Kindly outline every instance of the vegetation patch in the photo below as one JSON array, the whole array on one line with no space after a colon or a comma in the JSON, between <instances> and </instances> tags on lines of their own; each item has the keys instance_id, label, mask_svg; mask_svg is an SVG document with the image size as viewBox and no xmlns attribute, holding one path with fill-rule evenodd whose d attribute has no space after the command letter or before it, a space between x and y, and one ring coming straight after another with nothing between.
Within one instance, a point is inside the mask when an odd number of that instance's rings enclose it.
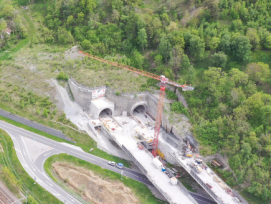
<instances>
[{"instance_id":1,"label":"vegetation patch","mask_svg":"<svg viewBox=\"0 0 271 204\"><path fill-rule=\"evenodd\" d=\"M4 152L0 152L0 163L1 171L0 178L11 191L12 192L19 197L21 197L20 192L25 194L28 190L30 195L28 198L28 202L32 204L43 203L48 203L53 204L61 202L38 184L34 184L35 182L28 174L24 169L21 164L17 157L13 144L12 140L8 134L3 130L0 129L0 143L4 150Z\"/></svg>"}]
</instances>

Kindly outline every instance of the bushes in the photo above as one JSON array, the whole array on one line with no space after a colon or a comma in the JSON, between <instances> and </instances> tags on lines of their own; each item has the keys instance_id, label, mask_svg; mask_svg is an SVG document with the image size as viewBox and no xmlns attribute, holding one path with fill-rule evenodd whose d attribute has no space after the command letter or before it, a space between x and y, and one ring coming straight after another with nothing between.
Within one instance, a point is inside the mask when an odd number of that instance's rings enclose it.
<instances>
[{"instance_id":1,"label":"bushes","mask_svg":"<svg viewBox=\"0 0 271 204\"><path fill-rule=\"evenodd\" d=\"M60 28L58 31L57 35L58 37L58 42L61 44L69 44L74 42L74 40L72 34L69 32L64 28Z\"/></svg>"},{"instance_id":2,"label":"bushes","mask_svg":"<svg viewBox=\"0 0 271 204\"><path fill-rule=\"evenodd\" d=\"M58 80L62 80L67 81L69 78L69 76L63 72L62 71L58 74L57 79Z\"/></svg>"},{"instance_id":3,"label":"bushes","mask_svg":"<svg viewBox=\"0 0 271 204\"><path fill-rule=\"evenodd\" d=\"M14 192L18 193L20 188L20 185L18 181L14 175L8 168L8 167L5 166L4 168L3 166L2 173L4 180L6 183L9 189L13 191Z\"/></svg>"},{"instance_id":4,"label":"bushes","mask_svg":"<svg viewBox=\"0 0 271 204\"><path fill-rule=\"evenodd\" d=\"M166 89L167 98L169 99L176 100L178 99L177 95L173 92L175 91L173 91Z\"/></svg>"},{"instance_id":5,"label":"bushes","mask_svg":"<svg viewBox=\"0 0 271 204\"><path fill-rule=\"evenodd\" d=\"M91 46L91 44L89 40L85 39L81 44L82 48L85 50L89 49Z\"/></svg>"},{"instance_id":6,"label":"bushes","mask_svg":"<svg viewBox=\"0 0 271 204\"><path fill-rule=\"evenodd\" d=\"M173 112L186 115L187 117L190 116L190 115L187 109L183 106L181 102L174 102L171 106L171 111L173 111Z\"/></svg>"}]
</instances>

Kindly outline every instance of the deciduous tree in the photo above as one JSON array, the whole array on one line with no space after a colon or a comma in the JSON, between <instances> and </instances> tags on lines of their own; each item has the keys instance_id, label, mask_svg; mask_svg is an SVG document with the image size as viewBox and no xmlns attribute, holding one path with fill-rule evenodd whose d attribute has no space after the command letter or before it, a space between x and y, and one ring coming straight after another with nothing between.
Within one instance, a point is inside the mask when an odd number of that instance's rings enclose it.
<instances>
[{"instance_id":1,"label":"deciduous tree","mask_svg":"<svg viewBox=\"0 0 271 204\"><path fill-rule=\"evenodd\" d=\"M144 51L144 47L148 46L147 45L147 36L145 28L143 28L139 30L138 33L138 43L142 48L143 52Z\"/></svg>"},{"instance_id":2,"label":"deciduous tree","mask_svg":"<svg viewBox=\"0 0 271 204\"><path fill-rule=\"evenodd\" d=\"M185 54L183 54L182 57L181 63L181 67L180 72L185 74L185 72L186 74L190 65L190 61L187 55Z\"/></svg>"},{"instance_id":3,"label":"deciduous tree","mask_svg":"<svg viewBox=\"0 0 271 204\"><path fill-rule=\"evenodd\" d=\"M260 39L257 33L257 30L252 28L249 28L247 31L246 35L249 40L253 50L256 49L259 44L260 40Z\"/></svg>"},{"instance_id":4,"label":"deciduous tree","mask_svg":"<svg viewBox=\"0 0 271 204\"><path fill-rule=\"evenodd\" d=\"M162 34L160 41L159 48L158 48L165 61L167 61L168 57L170 56L170 52L172 48L172 47L166 35L164 34Z\"/></svg>"},{"instance_id":5,"label":"deciduous tree","mask_svg":"<svg viewBox=\"0 0 271 204\"><path fill-rule=\"evenodd\" d=\"M175 78L176 80L177 78L179 69L180 69L181 64L182 60L183 50L181 47L182 46L177 45L176 46L172 48L170 55L170 64L174 72Z\"/></svg>"},{"instance_id":6,"label":"deciduous tree","mask_svg":"<svg viewBox=\"0 0 271 204\"><path fill-rule=\"evenodd\" d=\"M251 63L247 65L246 72L251 80L255 81L257 83L261 83L268 79L270 74L269 65L262 62L257 62L259 63Z\"/></svg>"},{"instance_id":7,"label":"deciduous tree","mask_svg":"<svg viewBox=\"0 0 271 204\"><path fill-rule=\"evenodd\" d=\"M219 53L214 53L212 56L212 62L214 67L218 67L225 68L227 61L227 55L223 52L217 52Z\"/></svg>"},{"instance_id":8,"label":"deciduous tree","mask_svg":"<svg viewBox=\"0 0 271 204\"><path fill-rule=\"evenodd\" d=\"M204 55L205 47L205 45L201 38L198 36L193 36L190 40L190 44L189 48L190 54L196 59L194 60L199 60L203 59Z\"/></svg>"},{"instance_id":9,"label":"deciduous tree","mask_svg":"<svg viewBox=\"0 0 271 204\"><path fill-rule=\"evenodd\" d=\"M248 61L251 53L251 50L252 46L251 46L248 38L244 36L240 35L236 37L233 37L233 39L231 43L231 49L234 56L239 60L244 61Z\"/></svg>"}]
</instances>

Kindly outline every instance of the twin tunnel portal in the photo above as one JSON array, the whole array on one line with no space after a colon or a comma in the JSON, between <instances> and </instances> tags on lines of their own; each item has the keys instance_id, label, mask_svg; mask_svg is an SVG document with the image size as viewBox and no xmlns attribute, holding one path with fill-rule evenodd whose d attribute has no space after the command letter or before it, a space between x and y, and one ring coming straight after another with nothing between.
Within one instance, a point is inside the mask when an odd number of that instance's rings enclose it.
<instances>
[{"instance_id":1,"label":"twin tunnel portal","mask_svg":"<svg viewBox=\"0 0 271 204\"><path fill-rule=\"evenodd\" d=\"M143 104L138 104L140 105L135 105L135 106L131 108L130 113L130 115L143 114L144 114L146 118L148 113L148 109L147 105ZM112 117L113 115L113 110L110 109L110 108L106 108L102 110L99 114L99 118L106 116Z\"/></svg>"}]
</instances>

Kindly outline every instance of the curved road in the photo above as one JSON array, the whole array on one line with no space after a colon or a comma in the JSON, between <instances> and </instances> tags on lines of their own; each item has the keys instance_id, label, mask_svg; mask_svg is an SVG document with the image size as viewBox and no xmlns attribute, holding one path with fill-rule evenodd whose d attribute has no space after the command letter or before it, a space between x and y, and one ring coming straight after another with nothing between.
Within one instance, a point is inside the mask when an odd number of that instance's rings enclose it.
<instances>
[{"instance_id":1,"label":"curved road","mask_svg":"<svg viewBox=\"0 0 271 204\"><path fill-rule=\"evenodd\" d=\"M10 124L0 120L0 128L6 130L13 140L14 146L18 157L22 165L31 177L35 179L38 184L39 184L56 197L63 202L72 204L77 203L82 203L76 199L52 181L50 177L45 174L43 165L46 159L53 155L61 153L65 153L86 161L102 167L120 174L121 170L115 167L108 165L108 161L104 159L85 152L77 147L66 143L61 143L36 134ZM29 138L48 146L52 148L52 149L45 152L38 156L33 163L30 158L27 150L26 146L22 137ZM152 183L142 174L134 171L128 168L123 168L123 175L143 183L147 185L152 185ZM203 204L215 204L217 203L207 198L201 196L197 194L191 193L191 195L196 199L198 203Z\"/></svg>"}]
</instances>

